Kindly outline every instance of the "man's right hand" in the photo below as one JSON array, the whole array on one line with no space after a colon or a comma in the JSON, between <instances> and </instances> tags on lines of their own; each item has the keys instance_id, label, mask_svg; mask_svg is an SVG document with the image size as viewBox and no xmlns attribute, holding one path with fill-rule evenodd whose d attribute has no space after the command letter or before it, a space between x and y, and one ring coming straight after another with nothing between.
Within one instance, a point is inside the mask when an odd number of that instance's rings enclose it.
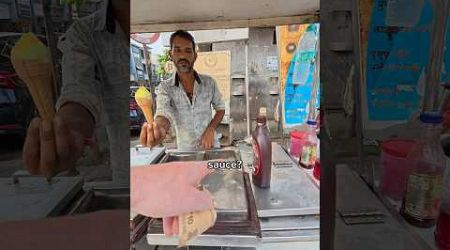
<instances>
[{"instance_id":1,"label":"man's right hand","mask_svg":"<svg viewBox=\"0 0 450 250\"><path fill-rule=\"evenodd\" d=\"M57 116L51 121L46 121L39 118L34 118L29 126L23 149L23 160L26 167L32 174L41 174L49 178L50 178L60 172L73 169L78 158L82 155L84 147L84 136L80 133L69 129L62 117Z\"/></svg>"},{"instance_id":2,"label":"man's right hand","mask_svg":"<svg viewBox=\"0 0 450 250\"><path fill-rule=\"evenodd\" d=\"M165 138L167 134L166 130L163 126L159 126L157 122L149 123L145 122L142 127L140 135L140 139L141 145L146 146L151 148L155 146L160 144Z\"/></svg>"}]
</instances>

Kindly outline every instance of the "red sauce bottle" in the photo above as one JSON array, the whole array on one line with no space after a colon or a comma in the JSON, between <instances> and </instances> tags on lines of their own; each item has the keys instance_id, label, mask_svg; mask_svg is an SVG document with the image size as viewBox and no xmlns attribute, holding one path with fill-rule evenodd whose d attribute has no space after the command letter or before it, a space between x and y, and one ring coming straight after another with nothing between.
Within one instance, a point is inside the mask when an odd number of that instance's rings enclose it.
<instances>
[{"instance_id":1,"label":"red sauce bottle","mask_svg":"<svg viewBox=\"0 0 450 250\"><path fill-rule=\"evenodd\" d=\"M268 128L267 127L266 108L261 107L259 113L257 117L257 124L255 129L252 135L253 139L253 148L254 160L253 164L254 170L252 177L252 180L255 185L261 188L266 188L270 187L271 176L272 158L272 147Z\"/></svg>"}]
</instances>

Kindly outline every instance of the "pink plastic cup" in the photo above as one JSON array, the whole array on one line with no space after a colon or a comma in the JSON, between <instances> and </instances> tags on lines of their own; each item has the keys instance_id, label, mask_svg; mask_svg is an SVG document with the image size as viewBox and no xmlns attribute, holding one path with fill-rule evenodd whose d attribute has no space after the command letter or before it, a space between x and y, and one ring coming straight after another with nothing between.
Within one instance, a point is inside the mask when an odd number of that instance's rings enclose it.
<instances>
[{"instance_id":1,"label":"pink plastic cup","mask_svg":"<svg viewBox=\"0 0 450 250\"><path fill-rule=\"evenodd\" d=\"M416 144L417 141L405 139L389 139L382 142L381 146L382 150L381 155L381 182L380 189L383 194L395 200L400 200L402 199L406 189L406 183L407 177L415 165L412 161L407 159L407 157Z\"/></svg>"},{"instance_id":2,"label":"pink plastic cup","mask_svg":"<svg viewBox=\"0 0 450 250\"><path fill-rule=\"evenodd\" d=\"M299 131L295 130L290 133L290 155L294 157L299 158L300 156L300 150L302 149L306 139L307 139L307 132L305 131Z\"/></svg>"}]
</instances>

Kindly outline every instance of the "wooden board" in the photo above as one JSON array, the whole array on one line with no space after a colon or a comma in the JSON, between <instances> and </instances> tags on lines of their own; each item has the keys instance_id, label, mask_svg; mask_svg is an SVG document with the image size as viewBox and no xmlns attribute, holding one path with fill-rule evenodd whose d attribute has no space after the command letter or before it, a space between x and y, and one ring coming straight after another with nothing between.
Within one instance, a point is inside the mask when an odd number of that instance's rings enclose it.
<instances>
[{"instance_id":1,"label":"wooden board","mask_svg":"<svg viewBox=\"0 0 450 250\"><path fill-rule=\"evenodd\" d=\"M205 74L211 76L215 80L222 95L223 100L225 103L225 115L223 119L223 123L229 123L230 111L230 97L231 75L231 51L215 51L213 52L199 52L194 67L197 72L201 74Z\"/></svg>"}]
</instances>

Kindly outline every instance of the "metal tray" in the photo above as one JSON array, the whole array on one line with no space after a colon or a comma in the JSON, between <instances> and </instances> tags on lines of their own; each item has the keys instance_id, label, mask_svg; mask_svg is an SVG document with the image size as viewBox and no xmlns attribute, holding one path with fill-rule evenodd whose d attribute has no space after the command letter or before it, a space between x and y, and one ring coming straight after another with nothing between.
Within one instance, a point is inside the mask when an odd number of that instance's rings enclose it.
<instances>
[{"instance_id":1,"label":"metal tray","mask_svg":"<svg viewBox=\"0 0 450 250\"><path fill-rule=\"evenodd\" d=\"M248 220L248 208L243 174L242 170L237 169L237 170L226 169L224 170L219 170L204 178L201 183L212 195L216 203L216 207L218 219L222 221L232 221L234 222ZM210 150L208 151L188 152L170 151L162 158L163 162L182 161L198 161L223 159L227 161L235 161L240 160L239 153L233 150Z\"/></svg>"},{"instance_id":2,"label":"metal tray","mask_svg":"<svg viewBox=\"0 0 450 250\"><path fill-rule=\"evenodd\" d=\"M28 176L23 176L15 178L0 178L0 199L4 205L0 205L0 221L7 221L33 219L62 215L69 204L79 196L82 191L82 179L79 177L54 177L48 182L44 177Z\"/></svg>"},{"instance_id":3,"label":"metal tray","mask_svg":"<svg viewBox=\"0 0 450 250\"><path fill-rule=\"evenodd\" d=\"M67 214L71 215L102 210L119 209L129 209L130 199L130 195L129 188L125 187L93 187L86 190L85 191L82 196L73 203L68 210Z\"/></svg>"},{"instance_id":4,"label":"metal tray","mask_svg":"<svg viewBox=\"0 0 450 250\"><path fill-rule=\"evenodd\" d=\"M215 160L222 159L228 161L237 161L241 159L239 152L234 150L217 150L195 151L185 151L171 150L167 150L165 155L161 159L158 163L163 163L175 161L200 161Z\"/></svg>"}]
</instances>

